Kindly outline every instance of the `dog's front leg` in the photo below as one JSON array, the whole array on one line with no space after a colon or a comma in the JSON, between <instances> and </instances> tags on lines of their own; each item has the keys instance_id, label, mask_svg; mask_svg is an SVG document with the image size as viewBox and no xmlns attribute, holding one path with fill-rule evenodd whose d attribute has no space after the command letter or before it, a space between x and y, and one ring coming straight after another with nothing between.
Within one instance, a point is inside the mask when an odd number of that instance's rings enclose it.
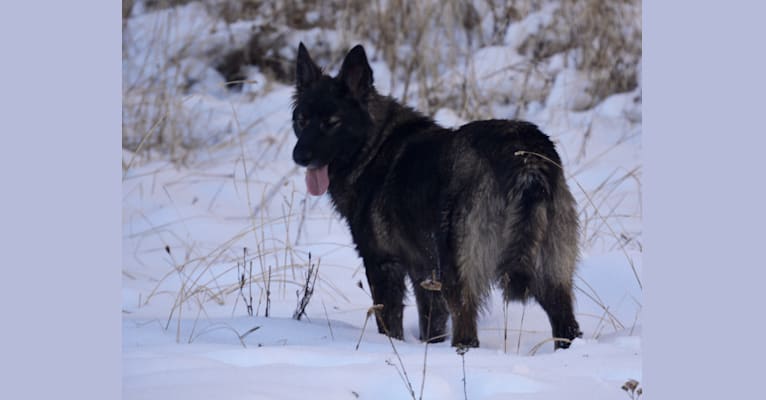
<instances>
[{"instance_id":1,"label":"dog's front leg","mask_svg":"<svg viewBox=\"0 0 766 400\"><path fill-rule=\"evenodd\" d=\"M403 326L402 322L403 304L403 300L405 293L405 273L404 269L400 264L391 262L376 262L376 260L371 260L365 259L365 268L369 286L371 290L374 304L383 307L376 310L376 320L379 332L397 339L403 340Z\"/></svg>"}]
</instances>

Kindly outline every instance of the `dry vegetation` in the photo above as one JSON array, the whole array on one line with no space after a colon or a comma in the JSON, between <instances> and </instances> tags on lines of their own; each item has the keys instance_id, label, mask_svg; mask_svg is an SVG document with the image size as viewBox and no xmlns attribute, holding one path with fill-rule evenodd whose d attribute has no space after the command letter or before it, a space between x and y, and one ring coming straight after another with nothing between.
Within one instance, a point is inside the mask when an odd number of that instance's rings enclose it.
<instances>
[{"instance_id":1,"label":"dry vegetation","mask_svg":"<svg viewBox=\"0 0 766 400\"><path fill-rule=\"evenodd\" d=\"M488 117L492 102L519 104L521 111L527 103L544 101L555 77L546 66L556 55L566 54L565 62L573 62L588 78L587 90L591 100L580 107L586 110L611 94L636 89L641 55L641 0L569 0L552 2L544 0L464 0L428 1L382 0L368 2L345 0L292 0L281 2L253 0L148 0L141 3L144 10L165 10L190 3L200 3L214 22L199 28L220 34L217 40L199 40L205 36L174 37L172 26L178 23L169 12L166 26L158 27L154 40L158 46L172 41L148 71L130 74L141 78L124 81L123 147L132 151L154 149L170 152L171 160L182 161L189 150L211 142L191 133L202 121L189 115L177 94L188 92L197 82L198 72L183 61L193 56L204 59L224 77L230 90L240 90L251 66L257 67L266 77L287 84L291 84L297 32L318 29L336 34L337 41L325 40L318 34L310 45L314 57L320 65L333 65L350 46L359 41L371 45L373 60L383 60L391 72L390 86L393 92L399 89L404 101L414 100L418 108L430 114L442 107L452 108L465 118ZM483 93L477 89L477 82L488 77L477 75L471 59L478 49L501 44L519 41L516 51L524 57L522 62L507 66L521 82L518 93ZM541 22L544 26L523 38L507 38L506 33L511 25L545 7L555 7L554 18ZM232 26L249 24L250 32L244 40L232 34ZM135 39L129 30L124 30L123 47L126 58ZM123 18L132 18L133 0L123 0ZM214 32L223 28L229 32Z\"/></svg>"}]
</instances>

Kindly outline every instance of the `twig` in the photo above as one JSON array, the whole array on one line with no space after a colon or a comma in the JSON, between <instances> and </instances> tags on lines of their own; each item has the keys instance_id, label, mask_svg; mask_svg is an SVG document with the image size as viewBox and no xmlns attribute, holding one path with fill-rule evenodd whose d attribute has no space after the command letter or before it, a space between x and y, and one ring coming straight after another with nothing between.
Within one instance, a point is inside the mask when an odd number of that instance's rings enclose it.
<instances>
[{"instance_id":1,"label":"twig","mask_svg":"<svg viewBox=\"0 0 766 400\"><path fill-rule=\"evenodd\" d=\"M250 300L246 299L244 292L244 288L246 280L245 278L245 274L247 263L247 249L246 246L243 250L243 268L241 274L239 271L239 262L237 262L237 267L238 273L240 280L239 291L242 298L246 306L248 315L252 317L253 316L252 295L252 262L251 260L250 276L247 278L250 282Z\"/></svg>"},{"instance_id":2,"label":"twig","mask_svg":"<svg viewBox=\"0 0 766 400\"><path fill-rule=\"evenodd\" d=\"M308 197L309 195L307 191L306 197L301 201L302 207L301 214L294 244L297 246L299 244L304 224L306 220L306 214L308 206Z\"/></svg>"},{"instance_id":3,"label":"twig","mask_svg":"<svg viewBox=\"0 0 766 400\"><path fill-rule=\"evenodd\" d=\"M253 277L252 271L253 265L253 260L251 259L249 263L249 280L248 285L249 297L248 310L249 316L253 316L253 297L252 293Z\"/></svg>"},{"instance_id":4,"label":"twig","mask_svg":"<svg viewBox=\"0 0 766 400\"><path fill-rule=\"evenodd\" d=\"M316 282L316 278L318 274L319 264L321 264L321 257L318 261L316 265L311 263L311 253L309 253L308 262L309 265L305 283L303 287L303 294L301 298L300 295L300 291L296 291L296 295L300 298L295 311L293 315L293 319L300 320L303 315L305 315L305 310L309 303L314 291L314 287Z\"/></svg>"},{"instance_id":5,"label":"twig","mask_svg":"<svg viewBox=\"0 0 766 400\"><path fill-rule=\"evenodd\" d=\"M243 333L245 334L239 335L240 341L244 342L244 340L250 333L254 332L260 328L260 326L256 326Z\"/></svg>"},{"instance_id":6,"label":"twig","mask_svg":"<svg viewBox=\"0 0 766 400\"><path fill-rule=\"evenodd\" d=\"M334 341L334 336L333 332L329 318L326 307L324 301L322 301L322 305L324 310L326 319L330 333L332 341Z\"/></svg>"},{"instance_id":7,"label":"twig","mask_svg":"<svg viewBox=\"0 0 766 400\"><path fill-rule=\"evenodd\" d=\"M380 308L371 308L375 314L379 324L383 329L388 340L394 352L401 367L401 376L413 400L416 400L415 393L408 376L402 360L400 356L385 324L379 311L383 309L382 304Z\"/></svg>"},{"instance_id":8,"label":"twig","mask_svg":"<svg viewBox=\"0 0 766 400\"><path fill-rule=\"evenodd\" d=\"M123 175L122 180L124 181L137 155L140 151L148 138L149 138L156 127L160 125L164 121L168 114L169 110L165 110L164 114L155 122L145 134L142 138L139 144L136 149L132 154L130 159L127 165L123 169Z\"/></svg>"},{"instance_id":9,"label":"twig","mask_svg":"<svg viewBox=\"0 0 766 400\"><path fill-rule=\"evenodd\" d=\"M271 270L271 265L269 265L268 268L268 272L266 284L266 295L265 316L268 318L270 314L270 293L271 295L270 286L272 273Z\"/></svg>"},{"instance_id":10,"label":"twig","mask_svg":"<svg viewBox=\"0 0 766 400\"><path fill-rule=\"evenodd\" d=\"M503 317L504 321L503 332L503 340L504 354L507 354L508 336L508 308L509 302L504 300L503 305Z\"/></svg>"},{"instance_id":11,"label":"twig","mask_svg":"<svg viewBox=\"0 0 766 400\"><path fill-rule=\"evenodd\" d=\"M226 324L215 324L209 326L202 330L195 336L192 338L190 337L189 343L192 343L196 338L200 337L204 334L206 334L216 330L225 329L232 331L236 336L243 348L247 348L247 345L244 343L243 338L250 333L260 328L260 327L251 328L249 331L242 335L240 335L238 331L230 326Z\"/></svg>"},{"instance_id":12,"label":"twig","mask_svg":"<svg viewBox=\"0 0 766 400\"><path fill-rule=\"evenodd\" d=\"M517 342L517 346L516 353L518 356L520 349L520 345L523 332L523 325L525 314L526 308L526 304L522 304L522 313L520 321L519 334Z\"/></svg>"},{"instance_id":13,"label":"twig","mask_svg":"<svg viewBox=\"0 0 766 400\"><path fill-rule=\"evenodd\" d=\"M424 354L422 376L420 391L419 399L422 400L423 399L423 395L426 377L427 367L427 361L429 345L431 340L430 336L431 334L431 322L433 299L432 294L429 298L429 317L427 323L426 331L429 337L426 337L426 341L425 345ZM439 284L439 288L442 286ZM435 271L433 274L435 275ZM436 281L435 279L432 281Z\"/></svg>"},{"instance_id":14,"label":"twig","mask_svg":"<svg viewBox=\"0 0 766 400\"><path fill-rule=\"evenodd\" d=\"M360 336L357 343L355 347L355 351L358 350L365 331L368 322L370 317L376 309L382 309L383 305L381 304L377 304L375 305L374 305L368 309L366 315L361 332L360 331Z\"/></svg>"},{"instance_id":15,"label":"twig","mask_svg":"<svg viewBox=\"0 0 766 400\"><path fill-rule=\"evenodd\" d=\"M466 400L468 399L467 392L467 384L465 364L465 355L470 349L468 346L459 345L456 350L457 354L461 355L462 363L462 373L463 375L462 382L463 380L464 397Z\"/></svg>"}]
</instances>

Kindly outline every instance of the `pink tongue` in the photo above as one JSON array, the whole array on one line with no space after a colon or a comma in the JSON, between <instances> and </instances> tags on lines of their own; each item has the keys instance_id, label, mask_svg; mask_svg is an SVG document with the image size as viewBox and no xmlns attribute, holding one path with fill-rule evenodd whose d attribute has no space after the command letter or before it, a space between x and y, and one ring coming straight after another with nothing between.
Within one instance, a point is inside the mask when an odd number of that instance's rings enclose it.
<instances>
[{"instance_id":1,"label":"pink tongue","mask_svg":"<svg viewBox=\"0 0 766 400\"><path fill-rule=\"evenodd\" d=\"M322 166L324 167L313 169L307 169L306 174L306 183L309 193L313 195L318 196L324 194L327 190L329 186L329 179L328 175L327 166Z\"/></svg>"}]
</instances>

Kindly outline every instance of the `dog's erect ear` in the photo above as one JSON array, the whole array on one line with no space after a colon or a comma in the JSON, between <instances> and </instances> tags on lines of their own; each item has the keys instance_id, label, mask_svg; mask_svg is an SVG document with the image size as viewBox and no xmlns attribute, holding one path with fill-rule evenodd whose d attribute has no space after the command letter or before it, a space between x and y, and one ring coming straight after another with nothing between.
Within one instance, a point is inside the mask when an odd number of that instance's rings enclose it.
<instances>
[{"instance_id":1,"label":"dog's erect ear","mask_svg":"<svg viewBox=\"0 0 766 400\"><path fill-rule=\"evenodd\" d=\"M373 73L369 65L364 49L361 45L357 45L349 51L343 62L341 69L338 75L339 79L344 82L356 98L364 98L369 92L372 87L373 81Z\"/></svg>"},{"instance_id":2,"label":"dog's erect ear","mask_svg":"<svg viewBox=\"0 0 766 400\"><path fill-rule=\"evenodd\" d=\"M296 87L299 91L305 89L306 87L320 78L322 74L321 70L313 61L303 43L299 44L296 67Z\"/></svg>"}]
</instances>

